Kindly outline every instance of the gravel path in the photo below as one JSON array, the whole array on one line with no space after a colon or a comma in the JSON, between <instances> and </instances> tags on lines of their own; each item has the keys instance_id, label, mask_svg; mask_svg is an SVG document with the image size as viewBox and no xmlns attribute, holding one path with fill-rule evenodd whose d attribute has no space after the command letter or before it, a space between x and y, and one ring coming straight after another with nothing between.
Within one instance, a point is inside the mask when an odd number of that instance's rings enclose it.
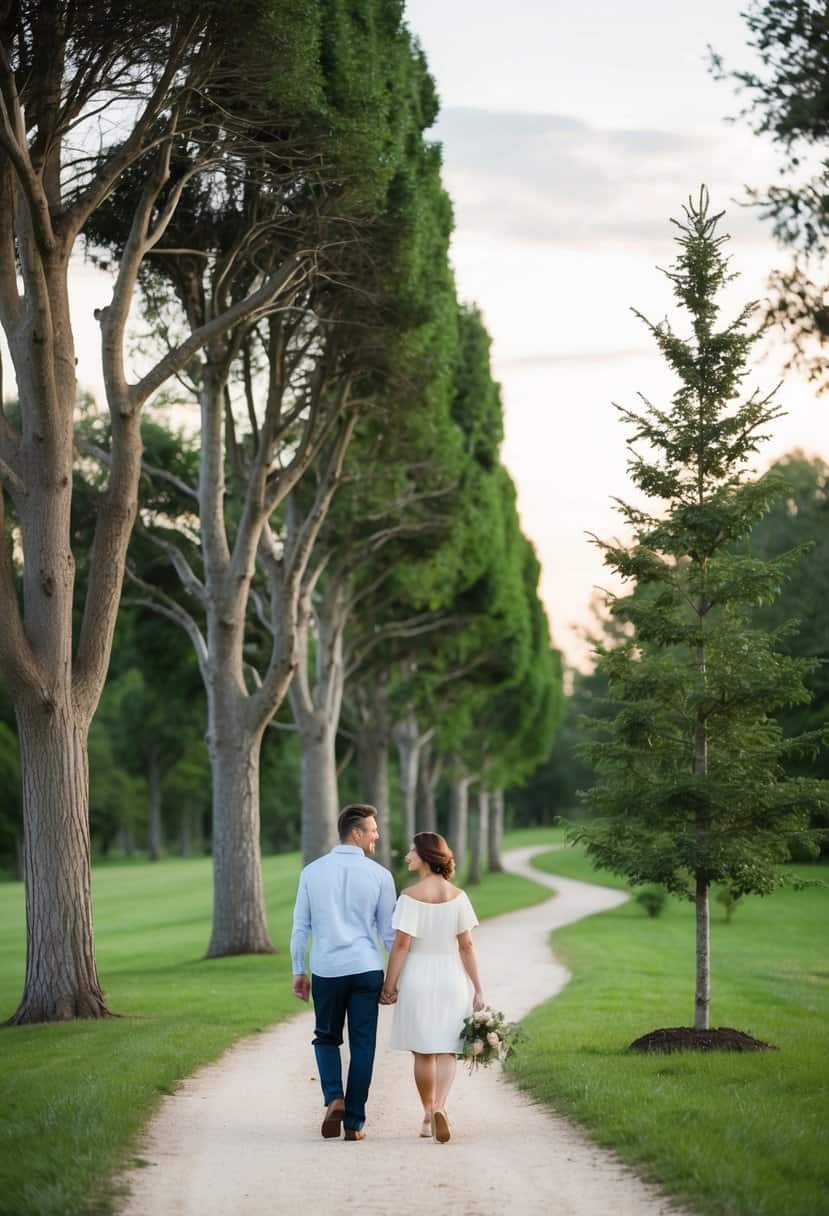
<instances>
[{"instance_id":1,"label":"gravel path","mask_svg":"<svg viewBox=\"0 0 829 1216\"><path fill-rule=\"evenodd\" d=\"M311 1012L306 1012L240 1044L184 1082L175 1095L165 1099L137 1151L148 1164L122 1177L129 1194L119 1216L292 1216L297 1212L333 1210L380 1216L427 1203L430 1211L447 1216L667 1216L679 1210L569 1122L536 1104L492 1068L470 1076L461 1067L449 1102L454 1138L444 1147L418 1138L421 1113L412 1081L410 1056L387 1049L392 1008L382 1008L374 1079L367 1109L367 1140L355 1144L320 1138L321 1096L313 1065ZM485 922L474 932L487 1001L514 1021L565 986L570 973L551 956L547 938L553 929L625 901L625 893L531 870L527 860L542 848L524 848L507 854L506 868L556 888L556 899Z\"/></svg>"}]
</instances>

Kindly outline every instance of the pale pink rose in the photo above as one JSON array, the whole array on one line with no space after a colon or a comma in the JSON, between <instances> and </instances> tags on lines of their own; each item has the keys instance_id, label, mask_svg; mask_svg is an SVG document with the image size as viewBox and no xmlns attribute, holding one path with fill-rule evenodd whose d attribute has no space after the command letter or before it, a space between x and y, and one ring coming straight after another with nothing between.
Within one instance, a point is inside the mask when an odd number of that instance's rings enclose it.
<instances>
[{"instance_id":1,"label":"pale pink rose","mask_svg":"<svg viewBox=\"0 0 829 1216\"><path fill-rule=\"evenodd\" d=\"M480 1040L476 1040L473 1042L472 1049L473 1055L479 1055L483 1052L484 1048L484 1043Z\"/></svg>"},{"instance_id":2,"label":"pale pink rose","mask_svg":"<svg viewBox=\"0 0 829 1216\"><path fill-rule=\"evenodd\" d=\"M493 1030L486 1035L487 1042L490 1046L495 1047L499 1045L500 1041L499 1036Z\"/></svg>"}]
</instances>

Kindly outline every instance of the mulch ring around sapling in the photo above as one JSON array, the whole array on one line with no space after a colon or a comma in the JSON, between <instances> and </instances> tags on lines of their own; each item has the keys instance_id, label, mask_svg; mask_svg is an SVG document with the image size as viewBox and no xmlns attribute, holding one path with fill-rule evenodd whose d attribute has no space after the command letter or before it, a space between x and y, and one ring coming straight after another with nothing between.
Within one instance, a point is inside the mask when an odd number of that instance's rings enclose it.
<instances>
[{"instance_id":1,"label":"mulch ring around sapling","mask_svg":"<svg viewBox=\"0 0 829 1216\"><path fill-rule=\"evenodd\" d=\"M699 1030L688 1027L675 1027L654 1030L632 1042L627 1050L645 1053L669 1053L679 1051L735 1051L740 1052L778 1050L775 1046L757 1039L745 1033L729 1027L722 1027L705 1030Z\"/></svg>"}]
</instances>

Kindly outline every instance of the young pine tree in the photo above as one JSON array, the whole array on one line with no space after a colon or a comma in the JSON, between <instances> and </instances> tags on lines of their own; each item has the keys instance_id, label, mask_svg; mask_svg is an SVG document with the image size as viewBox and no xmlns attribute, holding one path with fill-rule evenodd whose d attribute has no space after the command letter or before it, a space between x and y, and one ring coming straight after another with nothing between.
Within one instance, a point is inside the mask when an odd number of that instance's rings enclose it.
<instances>
[{"instance_id":1,"label":"young pine tree","mask_svg":"<svg viewBox=\"0 0 829 1216\"><path fill-rule=\"evenodd\" d=\"M829 802L829 783L785 776L781 760L793 750L815 750L822 742L821 731L786 740L772 714L780 707L809 700L803 677L812 664L781 653L777 643L792 626L765 632L750 625L751 608L774 599L803 552L797 548L769 562L735 551L786 485L775 474L752 480L745 464L763 439L762 429L781 412L757 392L738 404L753 336L745 328L753 306L748 304L733 322L718 329L718 295L731 279L716 216L704 187L677 224L679 253L668 276L678 303L690 316L692 335L683 340L666 321L654 325L639 313L680 382L670 406L662 411L645 399L642 413L619 409L632 431L630 470L635 485L655 503L652 514L619 501L619 509L634 537L630 545L600 542L606 563L635 585L632 594L614 599L612 611L631 631L622 645L600 650L600 662L619 710L602 739L586 747L600 778L584 799L595 820L577 833L596 862L638 883L658 883L696 903L696 957L695 1030L708 1030L710 994L709 892L712 883L725 883L735 894L768 893L783 880L778 864L788 859L791 838L809 839L810 811Z\"/></svg>"}]
</instances>

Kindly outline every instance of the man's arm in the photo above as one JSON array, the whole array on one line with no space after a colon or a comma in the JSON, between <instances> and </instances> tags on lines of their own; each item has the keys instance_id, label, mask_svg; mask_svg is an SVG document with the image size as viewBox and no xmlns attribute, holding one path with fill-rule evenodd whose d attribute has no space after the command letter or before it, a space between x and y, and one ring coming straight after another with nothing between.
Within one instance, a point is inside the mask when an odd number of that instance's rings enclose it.
<instances>
[{"instance_id":1,"label":"man's arm","mask_svg":"<svg viewBox=\"0 0 829 1216\"><path fill-rule=\"evenodd\" d=\"M293 918L293 925L290 946L293 976L292 990L296 996L305 1001L309 1000L310 990L310 980L305 971L305 955L308 938L311 931L311 916L310 903L304 871L300 878Z\"/></svg>"},{"instance_id":2,"label":"man's arm","mask_svg":"<svg viewBox=\"0 0 829 1216\"><path fill-rule=\"evenodd\" d=\"M395 938L395 931L392 925L392 916L396 901L396 895L393 878L389 872L384 870L382 875L381 886L376 911L376 922L380 936L387 950L390 951Z\"/></svg>"}]
</instances>

